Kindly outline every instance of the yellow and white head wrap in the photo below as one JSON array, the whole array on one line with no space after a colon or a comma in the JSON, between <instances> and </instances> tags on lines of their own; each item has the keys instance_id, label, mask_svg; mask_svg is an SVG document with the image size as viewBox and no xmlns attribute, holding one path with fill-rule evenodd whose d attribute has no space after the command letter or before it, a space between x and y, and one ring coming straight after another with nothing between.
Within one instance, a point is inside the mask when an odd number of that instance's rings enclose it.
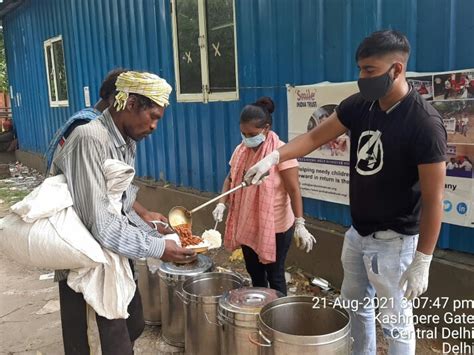
<instances>
[{"instance_id":1,"label":"yellow and white head wrap","mask_svg":"<svg viewBox=\"0 0 474 355\"><path fill-rule=\"evenodd\" d=\"M125 107L130 93L140 94L147 97L161 107L165 107L169 105L169 96L173 88L163 79L156 75L151 73L131 71L127 71L119 75L116 81L116 89L118 93L115 97L115 101L114 105L118 111L123 110Z\"/></svg>"}]
</instances>

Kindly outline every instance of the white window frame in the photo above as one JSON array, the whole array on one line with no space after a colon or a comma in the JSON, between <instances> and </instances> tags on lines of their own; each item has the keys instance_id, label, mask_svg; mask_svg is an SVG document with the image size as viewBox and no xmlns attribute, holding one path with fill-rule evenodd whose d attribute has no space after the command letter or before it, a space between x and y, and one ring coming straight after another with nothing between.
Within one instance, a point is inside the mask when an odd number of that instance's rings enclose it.
<instances>
[{"instance_id":1,"label":"white window frame","mask_svg":"<svg viewBox=\"0 0 474 355\"><path fill-rule=\"evenodd\" d=\"M44 50L47 79L49 100L50 107L69 107L68 100L59 100L57 79L55 67L55 60L53 47L53 43L60 41L63 48L63 59L65 63L64 49L62 35L59 36L51 38L45 41L44 42ZM53 74L53 79L56 96L56 100L52 100L51 88L50 79L50 74L48 64L48 50L50 51L51 59ZM67 86L67 75L65 79L66 81L66 88ZM68 98L69 96L69 90L68 92Z\"/></svg>"},{"instance_id":2,"label":"white window frame","mask_svg":"<svg viewBox=\"0 0 474 355\"><path fill-rule=\"evenodd\" d=\"M202 93L181 93L180 82L179 54L178 41L176 0L170 0L171 4L173 31L173 40L174 62L177 99L178 102L205 102L203 103L218 101L232 101L239 100L238 62L236 22L235 0L232 0L233 6L234 38L235 74L235 80L236 86L235 91L211 93L209 87L208 43L207 36L206 5L205 0L198 0L199 34L198 40L200 49Z\"/></svg>"}]
</instances>

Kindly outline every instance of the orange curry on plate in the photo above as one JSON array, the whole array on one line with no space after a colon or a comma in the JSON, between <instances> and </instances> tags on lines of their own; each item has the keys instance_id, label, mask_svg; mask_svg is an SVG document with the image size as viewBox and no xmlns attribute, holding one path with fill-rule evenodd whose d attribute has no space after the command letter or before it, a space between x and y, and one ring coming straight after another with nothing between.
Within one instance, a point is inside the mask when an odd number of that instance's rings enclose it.
<instances>
[{"instance_id":1,"label":"orange curry on plate","mask_svg":"<svg viewBox=\"0 0 474 355\"><path fill-rule=\"evenodd\" d=\"M200 237L193 235L190 227L189 224L183 224L179 225L174 227L174 228L178 235L180 239L182 246L182 247L186 247L199 244L203 241Z\"/></svg>"}]
</instances>

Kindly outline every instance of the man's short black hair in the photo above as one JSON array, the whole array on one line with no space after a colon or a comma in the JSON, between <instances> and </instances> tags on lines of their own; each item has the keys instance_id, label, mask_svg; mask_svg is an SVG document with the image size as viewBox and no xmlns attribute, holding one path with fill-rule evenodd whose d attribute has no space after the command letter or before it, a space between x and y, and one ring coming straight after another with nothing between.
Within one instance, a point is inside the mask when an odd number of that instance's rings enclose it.
<instances>
[{"instance_id":1,"label":"man's short black hair","mask_svg":"<svg viewBox=\"0 0 474 355\"><path fill-rule=\"evenodd\" d=\"M140 110L149 109L155 106L159 106L156 103L149 98L143 95L138 94L134 93L130 93L129 96L135 96L137 105L140 109Z\"/></svg>"},{"instance_id":2,"label":"man's short black hair","mask_svg":"<svg viewBox=\"0 0 474 355\"><path fill-rule=\"evenodd\" d=\"M129 71L128 70L121 68L115 68L109 72L102 83L99 91L99 95L102 100L107 101L108 101L111 96L116 94L116 81L119 75L124 72Z\"/></svg>"},{"instance_id":3,"label":"man's short black hair","mask_svg":"<svg viewBox=\"0 0 474 355\"><path fill-rule=\"evenodd\" d=\"M404 34L395 30L385 30L379 31L373 33L362 41L356 51L356 61L373 56L382 56L391 53L401 53L407 61L410 53L410 45L408 40Z\"/></svg>"}]
</instances>

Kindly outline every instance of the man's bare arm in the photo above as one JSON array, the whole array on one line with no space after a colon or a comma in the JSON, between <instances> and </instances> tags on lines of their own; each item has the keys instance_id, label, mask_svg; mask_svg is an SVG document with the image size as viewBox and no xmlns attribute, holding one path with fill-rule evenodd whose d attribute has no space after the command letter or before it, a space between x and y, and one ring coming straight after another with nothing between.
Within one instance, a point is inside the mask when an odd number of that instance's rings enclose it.
<instances>
[{"instance_id":1,"label":"man's bare arm","mask_svg":"<svg viewBox=\"0 0 474 355\"><path fill-rule=\"evenodd\" d=\"M422 199L422 206L420 224L420 233L417 250L425 254L429 255L433 254L438 238L441 226L443 211L442 202L444 193L445 179L445 161L440 163L424 164L418 166Z\"/></svg>"}]
</instances>

